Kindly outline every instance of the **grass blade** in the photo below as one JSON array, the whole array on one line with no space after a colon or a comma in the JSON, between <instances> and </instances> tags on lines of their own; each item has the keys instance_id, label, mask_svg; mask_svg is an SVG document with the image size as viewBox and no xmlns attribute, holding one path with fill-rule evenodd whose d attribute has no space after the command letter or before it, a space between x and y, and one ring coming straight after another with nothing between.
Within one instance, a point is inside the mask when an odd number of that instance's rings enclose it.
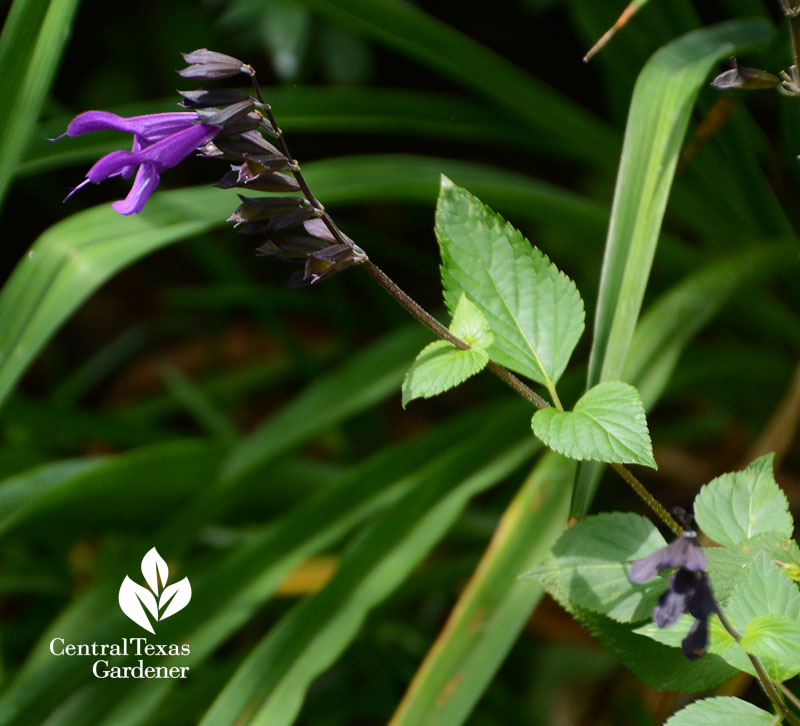
<instances>
[{"instance_id":1,"label":"grass blade","mask_svg":"<svg viewBox=\"0 0 800 726\"><path fill-rule=\"evenodd\" d=\"M549 452L536 466L505 512L478 567L414 678L390 722L391 726L434 726L459 724L464 722L508 652L544 592L536 584L518 579L519 575L543 559L564 528L569 503L570 485L574 475L575 463Z\"/></svg>"},{"instance_id":2,"label":"grass blade","mask_svg":"<svg viewBox=\"0 0 800 726\"><path fill-rule=\"evenodd\" d=\"M485 420L475 433L456 447L435 458L425 469L411 491L360 534L344 554L334 577L326 587L294 608L255 649L217 698L201 722L201 726L235 722L255 726L287 726L293 722L310 682L333 662L355 635L369 610L391 593L445 533L473 495L496 482L517 467L535 449L535 443L517 427L525 421L526 408L516 403ZM242 714L253 709L250 718Z\"/></svg>"},{"instance_id":3,"label":"grass blade","mask_svg":"<svg viewBox=\"0 0 800 726\"><path fill-rule=\"evenodd\" d=\"M52 0L45 11L43 2L36 0L14 0L0 39L0 96L3 100L0 110L0 206L3 201L18 162L22 155L38 118L67 40L79 0Z\"/></svg>"},{"instance_id":4,"label":"grass blade","mask_svg":"<svg viewBox=\"0 0 800 726\"><path fill-rule=\"evenodd\" d=\"M631 104L609 227L597 305L587 384L587 389L602 381L620 378L645 291L679 154L696 96L715 63L745 46L764 41L772 34L771 24L763 21L732 21L689 33L657 51L647 63L638 77ZM584 464L579 467L572 512L576 517L585 513L593 494L590 483L596 465Z\"/></svg>"}]
</instances>

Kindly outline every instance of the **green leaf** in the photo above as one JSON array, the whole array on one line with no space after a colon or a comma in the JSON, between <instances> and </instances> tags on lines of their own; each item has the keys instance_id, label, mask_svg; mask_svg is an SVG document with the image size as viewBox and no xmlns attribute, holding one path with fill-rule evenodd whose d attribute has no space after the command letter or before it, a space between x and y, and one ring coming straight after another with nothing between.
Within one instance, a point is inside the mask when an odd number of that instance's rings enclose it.
<instances>
[{"instance_id":1,"label":"green leaf","mask_svg":"<svg viewBox=\"0 0 800 726\"><path fill-rule=\"evenodd\" d=\"M0 206L5 197L16 166L23 154L47 96L50 85L57 70L62 52L70 33L71 26L79 0L52 0L48 3L43 1L14 0L0 36L0 96L4 100L0 107Z\"/></svg>"},{"instance_id":2,"label":"green leaf","mask_svg":"<svg viewBox=\"0 0 800 726\"><path fill-rule=\"evenodd\" d=\"M797 586L763 551L754 560L738 585L725 608L728 615L739 632L746 633L752 620L760 616L771 615L783 616L795 621L800 621L800 593ZM764 658L764 664L770 674L778 677L781 681L792 677L800 672L800 658L791 663L785 664L779 660ZM723 655L731 664L752 674L754 670L740 647L735 647Z\"/></svg>"},{"instance_id":3,"label":"green leaf","mask_svg":"<svg viewBox=\"0 0 800 726\"><path fill-rule=\"evenodd\" d=\"M727 726L774 726L776 720L774 715L738 698L732 697L713 697L695 701L679 711L667 720L663 726L717 726L723 723Z\"/></svg>"},{"instance_id":4,"label":"green leaf","mask_svg":"<svg viewBox=\"0 0 800 726\"><path fill-rule=\"evenodd\" d=\"M633 632L638 635L644 636L664 645L675 649L685 658L680 650L683 640L688 634L694 622L694 618L688 614L684 614L672 626L661 628L651 621L637 628ZM737 647L734 639L723 627L716 615L712 615L709 619L709 632L708 653L718 655L735 668L740 669L741 658L732 663L728 655L732 648ZM743 651L739 650L740 655L744 656Z\"/></svg>"},{"instance_id":5,"label":"green leaf","mask_svg":"<svg viewBox=\"0 0 800 726\"><path fill-rule=\"evenodd\" d=\"M724 474L703 486L695 500L694 513L698 524L705 534L721 545L735 545L760 533L773 532L785 539L792 537L794 526L786 496L775 481L773 471L774 454L767 454L754 461L743 471Z\"/></svg>"},{"instance_id":6,"label":"green leaf","mask_svg":"<svg viewBox=\"0 0 800 726\"><path fill-rule=\"evenodd\" d=\"M587 389L603 381L620 379L645 292L677 163L696 96L716 63L744 46L766 41L772 33L772 25L762 21L732 21L691 32L661 48L649 59L638 77L631 102L606 243L598 296L587 384ZM588 509L598 481L597 465L584 464L579 467L571 514L581 517Z\"/></svg>"},{"instance_id":7,"label":"green leaf","mask_svg":"<svg viewBox=\"0 0 800 726\"><path fill-rule=\"evenodd\" d=\"M445 626L425 658L391 720L391 726L434 726L445 723L460 723L466 719L541 598L544 591L532 583L519 579L519 573L533 566L542 558L564 526L570 491L569 486L574 470L574 463L549 451L537 464L506 510L481 561L460 597Z\"/></svg>"},{"instance_id":8,"label":"green leaf","mask_svg":"<svg viewBox=\"0 0 800 726\"><path fill-rule=\"evenodd\" d=\"M677 162L696 96L711 70L719 60L728 56L738 47L766 41L772 35L772 25L762 21L730 21L691 32L658 50L648 61L638 78L631 103L612 210L601 281L588 380L588 385L620 377L646 287Z\"/></svg>"},{"instance_id":9,"label":"green leaf","mask_svg":"<svg viewBox=\"0 0 800 726\"><path fill-rule=\"evenodd\" d=\"M643 584L632 584L628 579L629 562L647 555L665 546L665 540L649 520L637 514L609 513L588 517L563 533L552 549L549 557L524 576L539 582L548 592L559 600L568 602L571 607L578 607L601 613L617 621L630 622L648 617L665 587L662 578Z\"/></svg>"},{"instance_id":10,"label":"green leaf","mask_svg":"<svg viewBox=\"0 0 800 726\"><path fill-rule=\"evenodd\" d=\"M741 646L748 652L766 661L774 661L778 663L785 669L800 672L800 622L787 616L775 615L761 615L753 618L748 622L746 630L741 641Z\"/></svg>"},{"instance_id":11,"label":"green leaf","mask_svg":"<svg viewBox=\"0 0 800 726\"><path fill-rule=\"evenodd\" d=\"M584 320L583 304L575 285L513 227L471 194L443 176L436 215L436 232L442 255L442 275L446 301L452 312L464 292L476 304L485 317L494 336L494 342L489 351L493 360L546 386L552 393L583 330Z\"/></svg>"},{"instance_id":12,"label":"green leaf","mask_svg":"<svg viewBox=\"0 0 800 726\"><path fill-rule=\"evenodd\" d=\"M763 552L770 560L784 562L796 566L800 565L800 549L794 540L786 539L778 533L766 533L744 541L734 546L718 547L709 547L705 549L708 561L708 570L714 592L717 598L723 605L727 603L739 582L747 572L754 560Z\"/></svg>"},{"instance_id":13,"label":"green leaf","mask_svg":"<svg viewBox=\"0 0 800 726\"><path fill-rule=\"evenodd\" d=\"M408 371L402 385L402 404L404 409L409 402L417 398L429 398L455 387L483 369L489 361L487 352L480 348L461 350L444 340L431 343L421 351Z\"/></svg>"},{"instance_id":14,"label":"green leaf","mask_svg":"<svg viewBox=\"0 0 800 726\"><path fill-rule=\"evenodd\" d=\"M597 385L581 397L572 411L559 411L553 408L542 408L534 414L532 421L534 433L549 447L573 459L623 463L635 463L657 468L652 452L652 447L643 406L636 389L628 384L618 381L609 381Z\"/></svg>"},{"instance_id":15,"label":"green leaf","mask_svg":"<svg viewBox=\"0 0 800 726\"><path fill-rule=\"evenodd\" d=\"M465 350L460 349L450 342L442 340L431 343L422 350L407 373L403 382L403 408L413 399L431 397L458 385L484 368L490 359L486 350L492 343L493 337L486 321L479 309L462 294L457 306L449 329L452 334L472 347Z\"/></svg>"}]
</instances>

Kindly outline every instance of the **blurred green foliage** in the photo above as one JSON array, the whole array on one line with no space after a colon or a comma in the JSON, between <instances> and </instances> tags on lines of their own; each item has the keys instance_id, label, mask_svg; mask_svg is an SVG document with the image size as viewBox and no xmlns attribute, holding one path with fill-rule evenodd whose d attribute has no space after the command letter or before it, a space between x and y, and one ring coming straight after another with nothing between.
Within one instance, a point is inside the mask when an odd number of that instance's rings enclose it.
<instances>
[{"instance_id":1,"label":"blurred green foliage","mask_svg":"<svg viewBox=\"0 0 800 726\"><path fill-rule=\"evenodd\" d=\"M445 173L503 214L577 282L593 321L625 122L636 78L655 50L699 26L752 16L778 23L776 8L753 0L725 0L710 7L683 0L652 0L588 67L580 57L623 9L615 3L505 0L501 3L380 0L208 0L109 4L14 0L0 39L0 177L8 187L0 217L3 279L21 265L0 296L0 520L0 724L165 724L223 723L378 724L389 721L460 596L441 666L418 672L446 696L469 645L468 693L431 724L658 724L681 703L678 696L654 697L564 613L515 575L531 568L560 529L574 472L535 455L528 410L485 373L445 396L400 408L400 382L417 351L432 339L356 268L302 292L285 290L286 268L255 258L251 242L224 225L233 197L211 187L225 167L196 158L167 173L156 196L138 219L118 218L107 203L124 195L120 183L88 188L61 205L92 161L119 143L113 136L46 142L75 114L90 107L136 113L171 109L181 52L207 46L251 62L313 188L344 230L429 310L443 311L433 220L439 173ZM665 504L687 505L703 482L778 447L778 478L792 501L800 484L796 369L800 339L796 258L798 102L771 94L736 97L712 136L695 144L722 96L703 85L694 108L682 108L688 128L668 201L637 330L623 368L643 390L659 471L641 475ZM95 681L87 661L50 656L50 637L102 643L139 635L115 605L119 584L154 544L194 589L193 602L158 631L158 642L190 641L193 654L189 681ZM747 63L775 71L789 64L788 38L761 28ZM280 584L289 573L323 555L340 566L330 583L311 565L304 598ZM615 479L603 477L594 509L639 509ZM485 609L501 617L497 633L470 645L470 616ZM586 370L566 374L560 394L569 406L581 395ZM469 581L492 538L508 534L507 549L486 552L486 568ZM584 334L573 359L587 361L593 336ZM526 532L542 532L535 549ZM648 159L646 138L636 153Z\"/></svg>"}]
</instances>

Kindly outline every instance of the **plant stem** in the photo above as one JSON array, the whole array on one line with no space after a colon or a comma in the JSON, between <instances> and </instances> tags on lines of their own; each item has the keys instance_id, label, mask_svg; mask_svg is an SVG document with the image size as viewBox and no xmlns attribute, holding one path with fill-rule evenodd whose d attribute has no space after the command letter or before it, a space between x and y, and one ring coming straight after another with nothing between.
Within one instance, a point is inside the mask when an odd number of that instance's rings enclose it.
<instances>
[{"instance_id":1,"label":"plant stem","mask_svg":"<svg viewBox=\"0 0 800 726\"><path fill-rule=\"evenodd\" d=\"M680 536L684 530L680 525L661 504L632 473L622 464L612 462L611 466L619 475L645 503L676 535Z\"/></svg>"},{"instance_id":2,"label":"plant stem","mask_svg":"<svg viewBox=\"0 0 800 726\"><path fill-rule=\"evenodd\" d=\"M800 30L798 27L798 15L800 15L800 8L796 7L793 0L780 0L784 14L787 18L789 26L789 33L792 47L793 65L791 69L791 78L796 86L800 85Z\"/></svg>"},{"instance_id":3,"label":"plant stem","mask_svg":"<svg viewBox=\"0 0 800 726\"><path fill-rule=\"evenodd\" d=\"M372 277L414 317L439 336L462 350L468 350L470 346L455 336L445 327L406 293L377 266L368 258L362 265ZM542 398L513 374L502 366L490 361L487 367L516 392L528 400L540 409L550 405Z\"/></svg>"}]
</instances>

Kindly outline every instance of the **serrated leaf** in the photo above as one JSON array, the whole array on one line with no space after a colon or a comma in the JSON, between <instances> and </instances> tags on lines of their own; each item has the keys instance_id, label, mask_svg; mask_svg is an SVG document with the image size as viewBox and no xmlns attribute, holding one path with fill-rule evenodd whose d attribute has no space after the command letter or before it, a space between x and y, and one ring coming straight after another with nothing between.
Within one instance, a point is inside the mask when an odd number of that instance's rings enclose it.
<instances>
[{"instance_id":1,"label":"serrated leaf","mask_svg":"<svg viewBox=\"0 0 800 726\"><path fill-rule=\"evenodd\" d=\"M592 460L616 463L635 463L657 468L654 458L644 408L638 393L632 385L618 381L609 381L597 385L581 397L571 412L559 411L553 408L541 409L534 414L532 421L533 431L550 448L571 458L579 460Z\"/></svg>"},{"instance_id":2,"label":"serrated leaf","mask_svg":"<svg viewBox=\"0 0 800 726\"><path fill-rule=\"evenodd\" d=\"M417 357L406 375L402 387L402 403L403 407L416 398L427 398L443 392L458 385L484 368L489 360L486 350L475 348L460 350L447 341L436 341L425 347Z\"/></svg>"},{"instance_id":3,"label":"serrated leaf","mask_svg":"<svg viewBox=\"0 0 800 726\"><path fill-rule=\"evenodd\" d=\"M722 545L734 545L763 532L775 532L787 539L792 536L794 525L788 509L788 500L774 479L773 470L774 454L770 453L757 459L742 471L724 474L705 485L695 499L694 512L698 524L705 534Z\"/></svg>"},{"instance_id":4,"label":"serrated leaf","mask_svg":"<svg viewBox=\"0 0 800 726\"><path fill-rule=\"evenodd\" d=\"M606 513L586 518L564 533L554 545L548 558L523 577L537 580L550 594L575 606L601 613L620 622L637 621L649 616L659 597L666 587L662 577L645 584L632 584L628 578L629 563L667 545L665 540L651 522L642 516L628 513Z\"/></svg>"},{"instance_id":5,"label":"serrated leaf","mask_svg":"<svg viewBox=\"0 0 800 726\"><path fill-rule=\"evenodd\" d=\"M800 620L800 593L796 584L785 575L771 560L767 554L762 552L754 560L736 588L725 609L734 626L742 633L746 633L752 620L765 615L783 616L794 621ZM794 663L785 664L778 660L764 657L764 664L770 674L782 680L786 680L800 672L800 659ZM752 667L741 648L734 648L723 656L734 666L752 673Z\"/></svg>"},{"instance_id":6,"label":"serrated leaf","mask_svg":"<svg viewBox=\"0 0 800 726\"><path fill-rule=\"evenodd\" d=\"M745 650L765 660L777 662L784 668L800 672L800 622L787 616L777 615L761 615L753 618L748 622L741 644Z\"/></svg>"},{"instance_id":7,"label":"serrated leaf","mask_svg":"<svg viewBox=\"0 0 800 726\"><path fill-rule=\"evenodd\" d=\"M403 408L414 398L427 398L453 388L485 367L489 359L486 348L491 345L493 337L488 324L478 308L463 293L454 313L449 331L472 347L466 350L460 349L448 341L437 341L426 346L417 357L405 377L402 387L403 395L402 402Z\"/></svg>"},{"instance_id":8,"label":"serrated leaf","mask_svg":"<svg viewBox=\"0 0 800 726\"><path fill-rule=\"evenodd\" d=\"M705 549L708 561L708 571L714 593L720 603L726 605L737 585L747 572L751 564L760 553L765 553L770 560L786 563L795 567L800 566L800 549L794 540L784 539L781 534L767 532L730 547L709 547ZM787 578L792 576L786 572Z\"/></svg>"},{"instance_id":9,"label":"serrated leaf","mask_svg":"<svg viewBox=\"0 0 800 726\"><path fill-rule=\"evenodd\" d=\"M775 716L743 700L733 697L714 697L695 701L679 711L666 721L664 726L717 726L723 722L727 726L772 726L775 722Z\"/></svg>"},{"instance_id":10,"label":"serrated leaf","mask_svg":"<svg viewBox=\"0 0 800 726\"><path fill-rule=\"evenodd\" d=\"M583 302L573 282L556 268L545 255L531 245L517 230L470 193L443 177L436 213L436 232L442 255L442 277L447 305L453 311L462 294L466 293L484 315L494 335L494 342L488 351L491 359L552 389L564 370L584 327Z\"/></svg>"}]
</instances>

